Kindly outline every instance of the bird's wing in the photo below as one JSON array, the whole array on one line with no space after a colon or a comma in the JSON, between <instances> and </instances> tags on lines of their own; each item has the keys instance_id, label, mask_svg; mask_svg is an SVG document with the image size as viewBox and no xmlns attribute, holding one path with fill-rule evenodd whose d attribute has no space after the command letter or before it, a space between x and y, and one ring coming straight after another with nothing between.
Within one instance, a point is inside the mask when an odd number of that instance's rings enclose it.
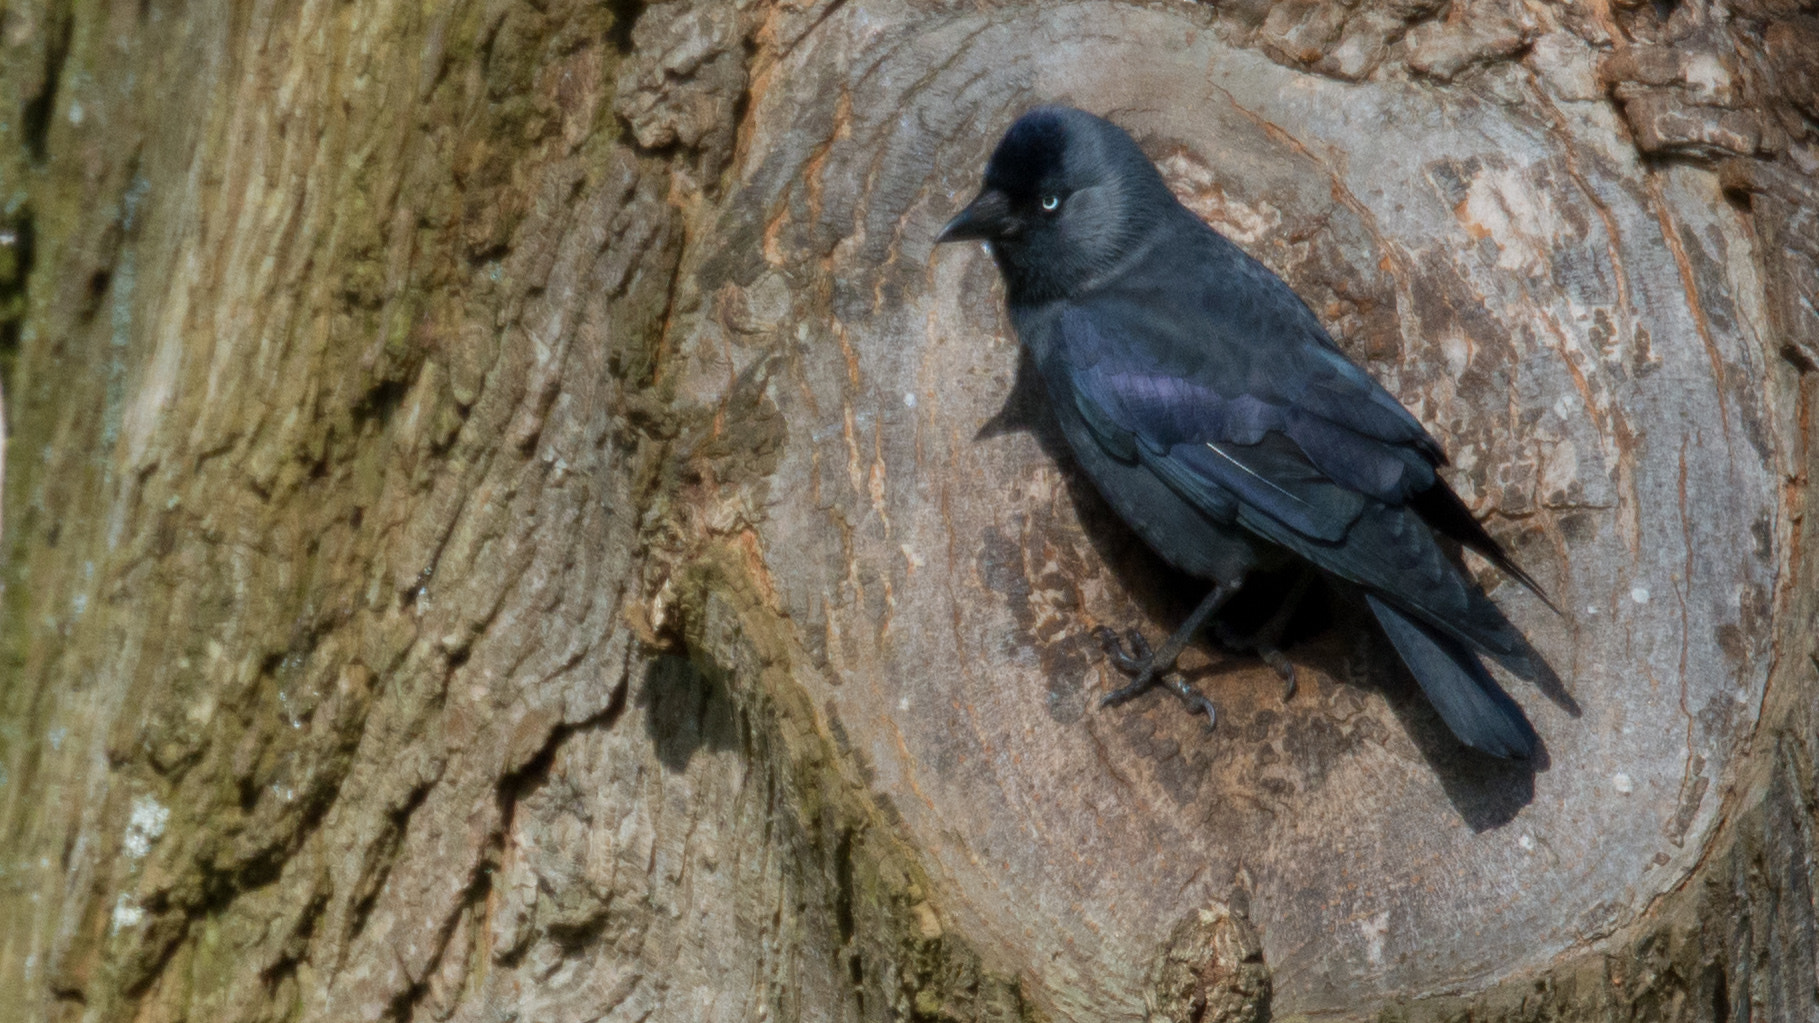
<instances>
[{"instance_id":1,"label":"bird's wing","mask_svg":"<svg viewBox=\"0 0 1819 1023\"><path fill-rule=\"evenodd\" d=\"M1405 453L1390 443L1337 424L1303 408L1281 391L1244 386L1250 381L1223 380L1202 361L1181 359L1178 340L1163 335L1152 318L1132 314L1113 302L1067 308L1059 318L1058 371L1101 448L1126 461L1140 460L1189 500L1212 514L1229 513L1233 499L1306 537L1328 543L1341 540L1370 497L1400 499L1409 473L1433 469L1419 454ZM1366 424L1380 432L1392 432L1391 416L1379 415ZM1323 457L1310 457L1308 447L1343 464L1335 471ZM1315 401L1336 402L1334 389L1326 387Z\"/></svg>"},{"instance_id":2,"label":"bird's wing","mask_svg":"<svg viewBox=\"0 0 1819 1023\"><path fill-rule=\"evenodd\" d=\"M1147 301L1104 300L1071 305L1059 318L1059 355L1085 418L1108 450L1119 447L1127 460L1135 458L1133 443L1169 460L1154 469L1193 500L1196 486L1184 473L1209 481L1307 537L1331 542L1342 536L1362 505L1328 488L1410 509L1431 527L1478 552L1553 606L1539 586L1482 527L1434 470L1446 461L1442 449L1413 416L1370 375L1339 352L1287 287L1270 277L1283 302L1261 301L1215 317L1200 308L1208 297L1143 296ZM1227 318L1234 336L1225 340L1195 335L1220 332ZM1159 316L1152 310L1159 298L1177 314ZM1231 298L1213 294L1214 305L1232 306ZM1272 435L1292 443L1268 443Z\"/></svg>"},{"instance_id":3,"label":"bird's wing","mask_svg":"<svg viewBox=\"0 0 1819 1023\"><path fill-rule=\"evenodd\" d=\"M1442 447L1400 403L1361 367L1350 361L1321 333L1317 343L1299 346L1299 387L1284 396L1306 415L1366 438L1414 450L1431 464L1446 464Z\"/></svg>"},{"instance_id":4,"label":"bird's wing","mask_svg":"<svg viewBox=\"0 0 1819 1023\"><path fill-rule=\"evenodd\" d=\"M1229 394L1205 374L1178 376L1181 364L1145 347L1143 318L1121 318L1095 306L1075 306L1060 316L1057 357L1073 400L1100 446L1115 457L1141 463L1208 515L1237 524L1304 557L1317 566L1380 593L1476 648L1506 654L1513 642L1500 614L1455 568L1409 501L1409 488L1425 476L1427 490L1435 485L1432 462L1394 417L1369 408L1341 422L1309 410L1279 389ZM1296 396L1320 390L1314 407L1337 410L1338 385L1296 388Z\"/></svg>"},{"instance_id":5,"label":"bird's wing","mask_svg":"<svg viewBox=\"0 0 1819 1023\"><path fill-rule=\"evenodd\" d=\"M1163 304L1178 308L1158 315L1153 302L1112 298L1070 305L1059 317L1060 353L1076 386L1114 421L1154 446L1196 441L1251 446L1272 430L1290 438L1319 473L1345 488L1401 505L1436 482L1434 467L1445 462L1440 446L1398 402L1362 369L1347 360L1306 317L1305 309L1288 293L1303 316L1257 317L1262 322L1230 324L1178 296L1163 297ZM1260 344L1247 337L1258 329L1268 331ZM1229 331L1236 336L1224 340L1211 336Z\"/></svg>"},{"instance_id":6,"label":"bird's wing","mask_svg":"<svg viewBox=\"0 0 1819 1023\"><path fill-rule=\"evenodd\" d=\"M1300 414L1285 431L1324 471L1346 485L1392 504L1409 506L1428 526L1481 554L1555 610L1555 606L1535 580L1522 569L1472 515L1452 489L1432 469L1447 462L1442 448L1398 402L1366 372L1328 343L1317 346L1317 355L1303 354L1313 364L1305 382L1290 400Z\"/></svg>"}]
</instances>

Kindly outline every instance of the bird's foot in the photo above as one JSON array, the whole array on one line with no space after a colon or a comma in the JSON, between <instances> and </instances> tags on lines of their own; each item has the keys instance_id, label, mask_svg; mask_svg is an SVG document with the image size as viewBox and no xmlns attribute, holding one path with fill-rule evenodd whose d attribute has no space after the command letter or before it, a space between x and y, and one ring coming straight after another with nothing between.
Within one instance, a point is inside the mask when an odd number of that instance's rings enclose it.
<instances>
[{"instance_id":1,"label":"bird's foot","mask_svg":"<svg viewBox=\"0 0 1819 1023\"><path fill-rule=\"evenodd\" d=\"M1165 688L1176 695L1191 712L1203 712L1208 716L1209 728L1217 721L1216 706L1192 686L1172 673L1172 658L1168 665L1159 664L1147 641L1137 629L1130 629L1122 639L1113 629L1101 626L1093 630L1093 635L1100 642L1109 662L1122 673L1132 677L1131 681L1103 697L1100 702L1100 707L1111 707L1125 702L1157 686Z\"/></svg>"},{"instance_id":2,"label":"bird's foot","mask_svg":"<svg viewBox=\"0 0 1819 1023\"><path fill-rule=\"evenodd\" d=\"M1272 647L1259 649L1258 653L1265 663L1275 670L1284 682L1282 700L1286 703L1294 697L1298 687L1296 673L1294 666L1281 651Z\"/></svg>"},{"instance_id":3,"label":"bird's foot","mask_svg":"<svg viewBox=\"0 0 1819 1023\"><path fill-rule=\"evenodd\" d=\"M1099 642L1108 660L1122 673L1133 676L1141 676L1149 670L1153 663L1153 651L1139 630L1134 628L1127 630L1125 637L1120 637L1111 627L1099 626L1091 633ZM1121 702L1135 695L1153 683L1153 679L1136 689L1129 685L1118 691L1124 694L1112 702Z\"/></svg>"},{"instance_id":4,"label":"bird's foot","mask_svg":"<svg viewBox=\"0 0 1819 1023\"><path fill-rule=\"evenodd\" d=\"M1232 651L1254 651L1264 663L1273 669L1284 682L1283 701L1287 702L1293 698L1298 688L1295 668L1282 651L1274 645L1280 631L1265 629L1247 636L1239 634L1222 623L1214 623L1215 635L1221 645Z\"/></svg>"}]
</instances>

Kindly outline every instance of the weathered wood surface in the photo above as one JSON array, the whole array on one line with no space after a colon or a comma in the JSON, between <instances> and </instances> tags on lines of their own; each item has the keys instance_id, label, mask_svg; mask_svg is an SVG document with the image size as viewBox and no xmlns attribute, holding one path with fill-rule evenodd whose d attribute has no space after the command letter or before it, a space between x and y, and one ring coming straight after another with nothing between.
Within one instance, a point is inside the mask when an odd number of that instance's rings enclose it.
<instances>
[{"instance_id":1,"label":"weathered wood surface","mask_svg":"<svg viewBox=\"0 0 1819 1023\"><path fill-rule=\"evenodd\" d=\"M1792 1018L1815 1013L1809 386L1814 359L1819 18L1795 8L1322 5L802 3L512 4L7 7L0 17L0 363L7 392L4 672L0 696L0 989L0 1019L1111 1019L1475 1013L1483 1018ZM1294 647L1302 692L1286 705L1269 670L1204 646L1193 661L1224 715L1214 734L1162 699L1104 712L1093 624L1170 629L1197 593L1168 577L1074 476L1027 389L984 253L929 245L1017 111L1056 98L1109 114L1134 132L1192 206L1284 275L1453 452L1453 482L1568 612L1557 618L1510 585L1493 592L1551 662L1559 684L1511 683L1549 748L1535 772L1470 761L1349 613Z\"/></svg>"},{"instance_id":2,"label":"weathered wood surface","mask_svg":"<svg viewBox=\"0 0 1819 1023\"><path fill-rule=\"evenodd\" d=\"M1737 742L1751 733L1771 659L1767 628L1788 552L1780 487L1794 426L1786 396L1764 391L1766 332L1746 216L1723 200L1714 174L1670 169L1638 187L1635 151L1594 89L1596 54L1589 45L1551 50L1530 69L1455 95L1400 81L1358 85L1309 77L1225 44L1190 11L1101 5L932 17L908 4L847 4L770 74L730 196L693 279L710 311L792 296L773 329L742 336L711 313L701 319L694 390L705 398L754 359L776 357L766 391L789 428L752 531L762 570L819 670L804 674L867 761L967 924L1048 968L1073 1011L1140 1003L1128 948L1157 944L1174 921L1245 886L1282 1009L1331 1011L1390 994L1477 985L1610 932L1680 880L1703 852ZM1383 699L1384 652L1337 641L1303 658L1303 696L1281 707L1267 668L1221 674L1208 688L1226 715L1213 737L1166 699L1107 713L1089 708L1105 681L1086 626L1149 621L1152 636L1174 624L1154 567L1031 434L974 438L1005 401L1017 362L988 259L978 251L930 250L930 237L970 191L999 130L1035 98L1060 98L1110 115L1134 131L1206 215L1284 272L1454 453L1458 487L1569 612L1558 618L1511 586L1498 593L1572 691L1554 701L1518 687L1547 743L1550 765L1537 775L1464 761L1401 683Z\"/></svg>"}]
</instances>

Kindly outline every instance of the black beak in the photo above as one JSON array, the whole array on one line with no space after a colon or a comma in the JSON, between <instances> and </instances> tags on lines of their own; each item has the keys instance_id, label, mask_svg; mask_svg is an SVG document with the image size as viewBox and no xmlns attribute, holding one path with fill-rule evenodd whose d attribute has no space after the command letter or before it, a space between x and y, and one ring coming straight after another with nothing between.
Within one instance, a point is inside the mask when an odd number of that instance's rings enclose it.
<instances>
[{"instance_id":1,"label":"black beak","mask_svg":"<svg viewBox=\"0 0 1819 1023\"><path fill-rule=\"evenodd\" d=\"M1003 193L993 189L984 190L964 209L950 221L936 238L936 244L975 239L991 240L1015 234L1015 226L1010 215L1009 201Z\"/></svg>"}]
</instances>

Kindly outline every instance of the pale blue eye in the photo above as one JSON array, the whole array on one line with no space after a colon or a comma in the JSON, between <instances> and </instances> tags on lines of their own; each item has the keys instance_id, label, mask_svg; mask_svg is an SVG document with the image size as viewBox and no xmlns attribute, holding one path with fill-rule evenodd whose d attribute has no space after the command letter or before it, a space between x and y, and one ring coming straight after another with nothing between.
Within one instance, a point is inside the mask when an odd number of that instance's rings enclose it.
<instances>
[{"instance_id":1,"label":"pale blue eye","mask_svg":"<svg viewBox=\"0 0 1819 1023\"><path fill-rule=\"evenodd\" d=\"M1058 195L1046 195L1040 198L1040 206L1043 211L1048 212L1053 212L1057 210L1062 202Z\"/></svg>"}]
</instances>

